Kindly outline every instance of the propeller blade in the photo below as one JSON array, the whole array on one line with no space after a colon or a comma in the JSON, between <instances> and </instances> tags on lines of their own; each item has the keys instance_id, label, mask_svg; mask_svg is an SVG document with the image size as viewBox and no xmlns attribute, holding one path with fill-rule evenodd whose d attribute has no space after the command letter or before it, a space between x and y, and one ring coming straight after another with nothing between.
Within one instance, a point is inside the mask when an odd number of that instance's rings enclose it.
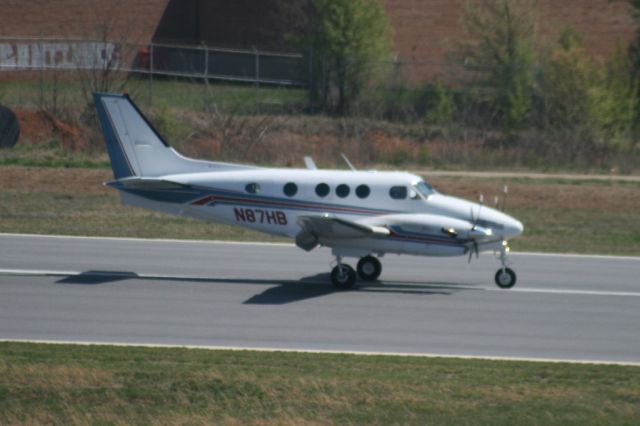
<instances>
[{"instance_id":1,"label":"propeller blade","mask_svg":"<svg viewBox=\"0 0 640 426\"><path fill-rule=\"evenodd\" d=\"M471 263L472 258L474 253L475 253L476 260L477 259L479 259L479 249L478 244L475 240L469 249L469 252L468 263Z\"/></svg>"}]
</instances>

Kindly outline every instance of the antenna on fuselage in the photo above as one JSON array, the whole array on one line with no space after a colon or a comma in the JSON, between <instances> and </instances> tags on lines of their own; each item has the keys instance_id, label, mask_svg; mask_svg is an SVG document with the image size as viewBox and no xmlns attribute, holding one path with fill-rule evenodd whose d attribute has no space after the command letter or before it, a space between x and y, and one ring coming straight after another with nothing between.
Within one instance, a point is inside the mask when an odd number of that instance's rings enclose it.
<instances>
[{"instance_id":1,"label":"antenna on fuselage","mask_svg":"<svg viewBox=\"0 0 640 426\"><path fill-rule=\"evenodd\" d=\"M352 171L357 171L357 170L349 160L345 154L343 153L341 153L341 156L346 163Z\"/></svg>"},{"instance_id":2,"label":"antenna on fuselage","mask_svg":"<svg viewBox=\"0 0 640 426\"><path fill-rule=\"evenodd\" d=\"M313 159L309 156L305 156L304 159L305 164L308 170L316 170L318 169Z\"/></svg>"},{"instance_id":3,"label":"antenna on fuselage","mask_svg":"<svg viewBox=\"0 0 640 426\"><path fill-rule=\"evenodd\" d=\"M504 211L506 203L507 196L508 194L508 185L505 184L503 187L502 196L501 198L499 194L494 197L494 207L502 211Z\"/></svg>"},{"instance_id":4,"label":"antenna on fuselage","mask_svg":"<svg viewBox=\"0 0 640 426\"><path fill-rule=\"evenodd\" d=\"M508 193L508 186L506 183L503 188L503 194L501 210L504 211L506 206L506 202Z\"/></svg>"}]
</instances>

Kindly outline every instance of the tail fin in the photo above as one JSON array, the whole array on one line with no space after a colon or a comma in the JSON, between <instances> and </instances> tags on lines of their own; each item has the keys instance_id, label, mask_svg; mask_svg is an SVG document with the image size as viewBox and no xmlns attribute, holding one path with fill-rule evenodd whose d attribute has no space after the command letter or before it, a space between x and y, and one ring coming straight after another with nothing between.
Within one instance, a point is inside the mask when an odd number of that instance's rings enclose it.
<instances>
[{"instance_id":1,"label":"tail fin","mask_svg":"<svg viewBox=\"0 0 640 426\"><path fill-rule=\"evenodd\" d=\"M168 145L127 95L99 93L94 93L94 99L105 142L115 178L119 179L136 176L143 177L156 177L174 174L221 170L239 169L251 167L232 164L194 160L184 157Z\"/></svg>"}]
</instances>

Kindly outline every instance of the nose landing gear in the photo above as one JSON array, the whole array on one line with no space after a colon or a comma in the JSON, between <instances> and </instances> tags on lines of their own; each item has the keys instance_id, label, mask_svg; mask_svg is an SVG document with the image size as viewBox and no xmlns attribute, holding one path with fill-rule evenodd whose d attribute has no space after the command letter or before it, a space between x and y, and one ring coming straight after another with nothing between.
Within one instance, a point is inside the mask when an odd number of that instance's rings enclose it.
<instances>
[{"instance_id":1,"label":"nose landing gear","mask_svg":"<svg viewBox=\"0 0 640 426\"><path fill-rule=\"evenodd\" d=\"M512 269L507 267L509 263L507 256L509 249L507 241L503 241L500 252L500 260L502 264L502 268L497 271L495 275L495 282L497 286L504 289L508 289L513 287L516 283L517 277L515 273Z\"/></svg>"}]
</instances>

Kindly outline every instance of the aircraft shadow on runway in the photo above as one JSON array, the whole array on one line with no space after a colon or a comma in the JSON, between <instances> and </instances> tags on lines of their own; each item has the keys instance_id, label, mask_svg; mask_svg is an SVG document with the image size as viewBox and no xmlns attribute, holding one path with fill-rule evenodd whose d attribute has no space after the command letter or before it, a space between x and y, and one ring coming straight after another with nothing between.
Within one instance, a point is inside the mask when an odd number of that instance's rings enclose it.
<instances>
[{"instance_id":1,"label":"aircraft shadow on runway","mask_svg":"<svg viewBox=\"0 0 640 426\"><path fill-rule=\"evenodd\" d=\"M272 286L260 293L255 295L243 302L245 304L270 305L281 305L329 295L336 293L348 293L333 288L330 284L329 274L323 273L305 277L299 280L287 280L195 277L141 276L133 272L123 271L86 271L79 274L65 276L55 282L59 284L92 285L103 284L133 279L142 280L223 284L242 284L265 285ZM384 293L418 295L442 295L449 296L462 291L477 291L483 288L470 284L434 282L375 281L370 283L359 282L351 291L374 293Z\"/></svg>"},{"instance_id":2,"label":"aircraft shadow on runway","mask_svg":"<svg viewBox=\"0 0 640 426\"><path fill-rule=\"evenodd\" d=\"M69 275L64 278L57 281L58 284L72 284L93 285L140 278L137 273L131 272L103 271L86 271L76 275Z\"/></svg>"}]
</instances>

